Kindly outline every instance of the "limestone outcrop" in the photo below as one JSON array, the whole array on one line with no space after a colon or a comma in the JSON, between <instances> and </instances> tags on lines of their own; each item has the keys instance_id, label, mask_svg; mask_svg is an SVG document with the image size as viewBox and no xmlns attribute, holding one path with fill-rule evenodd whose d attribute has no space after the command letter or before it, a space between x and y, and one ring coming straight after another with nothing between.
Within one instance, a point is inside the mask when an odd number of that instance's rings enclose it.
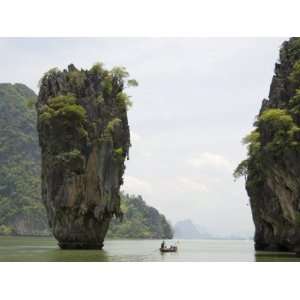
<instances>
[{"instance_id":1,"label":"limestone outcrop","mask_svg":"<svg viewBox=\"0 0 300 300\"><path fill-rule=\"evenodd\" d=\"M73 65L69 65L67 70L52 69L45 74L41 80L37 104L39 141L41 149L42 163L42 198L46 208L50 227L61 248L73 249L77 248L94 249L101 249L112 216L121 217L119 189L123 182L122 178L125 168L124 160L129 156L130 135L127 117L127 108L130 103L129 98L124 91L127 86L136 85L136 80L127 80L129 74L123 67L116 67L109 71L104 69L101 64L96 64L89 70L79 70Z\"/></svg>"},{"instance_id":2,"label":"limestone outcrop","mask_svg":"<svg viewBox=\"0 0 300 300\"><path fill-rule=\"evenodd\" d=\"M249 196L255 227L255 250L289 251L300 252L300 38L292 38L282 44L280 51L280 57L279 62L275 64L275 71L270 88L269 99L264 100L255 124L255 129L243 140L248 146L248 158L240 163L235 172L235 176L244 175L246 179L246 189Z\"/></svg>"}]
</instances>

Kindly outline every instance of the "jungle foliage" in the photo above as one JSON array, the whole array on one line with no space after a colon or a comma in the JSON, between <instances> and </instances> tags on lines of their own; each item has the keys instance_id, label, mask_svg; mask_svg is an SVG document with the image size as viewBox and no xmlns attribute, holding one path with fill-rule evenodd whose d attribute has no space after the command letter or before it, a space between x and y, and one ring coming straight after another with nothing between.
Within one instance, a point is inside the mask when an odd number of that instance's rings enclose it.
<instances>
[{"instance_id":1,"label":"jungle foliage","mask_svg":"<svg viewBox=\"0 0 300 300\"><path fill-rule=\"evenodd\" d=\"M36 126L36 117L34 106L36 99L35 93L24 85L20 84L0 84L0 234L43 234L47 233L48 228L45 210L41 202L40 179L40 156Z\"/></svg>"},{"instance_id":2,"label":"jungle foliage","mask_svg":"<svg viewBox=\"0 0 300 300\"><path fill-rule=\"evenodd\" d=\"M138 196L121 194L121 210L123 211L124 215L122 222L116 219L112 220L107 236L109 238L123 238L136 239L140 238L145 239L167 239L173 237L173 232L171 227L164 215L160 214L156 209L147 205L144 201L141 196Z\"/></svg>"}]
</instances>

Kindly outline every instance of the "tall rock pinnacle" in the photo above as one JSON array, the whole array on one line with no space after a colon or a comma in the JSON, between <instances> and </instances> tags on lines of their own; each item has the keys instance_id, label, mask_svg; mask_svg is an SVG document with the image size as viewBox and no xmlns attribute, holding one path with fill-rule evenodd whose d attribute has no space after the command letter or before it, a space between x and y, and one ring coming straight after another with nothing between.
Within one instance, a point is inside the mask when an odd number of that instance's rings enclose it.
<instances>
[{"instance_id":1,"label":"tall rock pinnacle","mask_svg":"<svg viewBox=\"0 0 300 300\"><path fill-rule=\"evenodd\" d=\"M249 196L255 228L255 249L260 250L291 251L300 252L300 38L292 38L282 44L280 51L280 57L279 62L275 64L275 71L270 88L269 99L264 100L255 124L255 129L243 140L248 146L248 158L240 163L235 172L235 176L244 175L246 179L246 188Z\"/></svg>"},{"instance_id":2,"label":"tall rock pinnacle","mask_svg":"<svg viewBox=\"0 0 300 300\"><path fill-rule=\"evenodd\" d=\"M42 155L42 198L46 207L50 227L61 248L73 249L77 248L96 249L101 249L112 216L121 217L119 189L123 181L122 177L125 169L124 161L128 156L130 144L130 135L127 117L127 107L130 102L124 90L127 86L136 84L135 80L126 80L129 74L123 67L116 67L109 71L104 69L101 64L96 64L89 70L79 70L73 65L69 65L67 70L52 69L45 74L41 80L37 104L39 141Z\"/></svg>"}]
</instances>

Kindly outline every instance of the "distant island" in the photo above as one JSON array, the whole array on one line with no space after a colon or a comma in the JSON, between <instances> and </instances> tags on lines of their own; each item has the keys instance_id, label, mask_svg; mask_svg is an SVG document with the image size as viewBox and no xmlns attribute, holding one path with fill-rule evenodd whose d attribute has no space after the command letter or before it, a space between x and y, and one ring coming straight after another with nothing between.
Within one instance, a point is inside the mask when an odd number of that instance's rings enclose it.
<instances>
[{"instance_id":1,"label":"distant island","mask_svg":"<svg viewBox=\"0 0 300 300\"><path fill-rule=\"evenodd\" d=\"M253 238L251 234L245 233L239 233L224 235L216 235L209 233L209 231L204 227L197 224L194 224L190 219L186 219L176 223L174 226L174 238L177 239L195 239L222 240L252 240Z\"/></svg>"},{"instance_id":2,"label":"distant island","mask_svg":"<svg viewBox=\"0 0 300 300\"><path fill-rule=\"evenodd\" d=\"M41 169L41 162L40 151L38 145L38 134L36 128L36 112L34 107L36 102L37 96L32 90L23 84L19 84L2 83L0 86L0 235L50 235L46 213L46 211L41 201L41 181L40 177ZM166 218L162 215L154 208L147 206L141 196L130 196L121 194L121 208L123 212L123 222L113 219L107 235L108 238L172 238L172 229Z\"/></svg>"},{"instance_id":3,"label":"distant island","mask_svg":"<svg viewBox=\"0 0 300 300\"><path fill-rule=\"evenodd\" d=\"M208 234L204 228L194 224L190 219L185 219L185 220L177 222L174 226L174 238L179 239L210 239L213 237L209 234Z\"/></svg>"}]
</instances>

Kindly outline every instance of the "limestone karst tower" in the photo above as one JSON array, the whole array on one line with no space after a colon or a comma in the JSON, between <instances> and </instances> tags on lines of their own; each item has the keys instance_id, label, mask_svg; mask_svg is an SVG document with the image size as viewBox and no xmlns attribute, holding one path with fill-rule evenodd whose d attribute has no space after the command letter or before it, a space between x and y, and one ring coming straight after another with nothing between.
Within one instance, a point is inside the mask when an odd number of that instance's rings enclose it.
<instances>
[{"instance_id":1,"label":"limestone karst tower","mask_svg":"<svg viewBox=\"0 0 300 300\"><path fill-rule=\"evenodd\" d=\"M292 38L282 44L280 51L279 60L275 65L275 73L272 80L268 99L263 100L258 117L254 124L255 128L244 140L248 147L248 158L239 164L235 175L246 175L246 188L249 196L255 228L255 250L295 251L300 253L300 38Z\"/></svg>"},{"instance_id":2,"label":"limestone karst tower","mask_svg":"<svg viewBox=\"0 0 300 300\"><path fill-rule=\"evenodd\" d=\"M74 65L69 65L67 70L52 69L45 74L41 80L37 104L39 141L42 155L42 198L46 208L50 227L61 248L73 249L77 248L96 249L101 249L110 221L113 216L121 217L119 191L125 168L124 162L129 153L130 141L130 135L127 117L128 96L123 91L127 86L136 84L135 80L126 80L128 73L123 67L117 67L109 71L104 69L101 64L97 64L89 70L77 70Z\"/></svg>"}]
</instances>

